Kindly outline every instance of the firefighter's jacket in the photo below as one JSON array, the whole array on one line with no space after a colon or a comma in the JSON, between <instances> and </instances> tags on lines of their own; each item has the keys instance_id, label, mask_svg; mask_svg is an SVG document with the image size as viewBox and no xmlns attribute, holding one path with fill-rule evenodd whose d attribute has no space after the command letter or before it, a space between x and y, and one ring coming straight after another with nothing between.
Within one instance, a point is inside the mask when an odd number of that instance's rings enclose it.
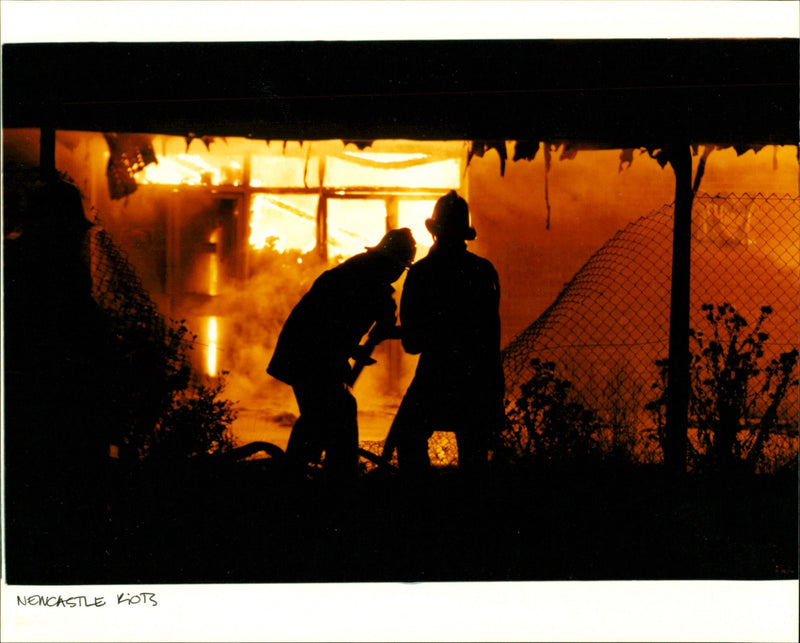
<instances>
[{"instance_id":1,"label":"firefighter's jacket","mask_svg":"<svg viewBox=\"0 0 800 643\"><path fill-rule=\"evenodd\" d=\"M434 245L429 254L411 267L406 277L400 308L403 347L407 352L420 355L415 376L404 401L419 406L430 423L443 430L453 430L478 424L488 429L502 418L504 386L500 352L499 285L496 271L489 261L467 251L466 244L460 242L449 246Z\"/></svg>"},{"instance_id":2,"label":"firefighter's jacket","mask_svg":"<svg viewBox=\"0 0 800 643\"><path fill-rule=\"evenodd\" d=\"M362 253L323 273L291 312L281 332L272 358L267 368L268 374L288 384L319 382L347 382L351 372L349 360L374 322L390 328L396 323L396 306L391 285L378 277L374 268L375 257L368 253Z\"/></svg>"}]
</instances>

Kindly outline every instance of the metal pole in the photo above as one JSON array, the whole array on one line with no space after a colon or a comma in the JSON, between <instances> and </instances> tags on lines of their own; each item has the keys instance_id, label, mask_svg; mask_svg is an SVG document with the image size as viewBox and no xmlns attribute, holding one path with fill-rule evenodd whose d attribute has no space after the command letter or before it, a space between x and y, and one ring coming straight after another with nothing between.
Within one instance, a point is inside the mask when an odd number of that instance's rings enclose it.
<instances>
[{"instance_id":1,"label":"metal pole","mask_svg":"<svg viewBox=\"0 0 800 643\"><path fill-rule=\"evenodd\" d=\"M327 202L327 195L325 189L325 180L326 158L323 151L319 156L318 174L319 186L319 196L317 208L317 230L316 249L319 256L323 261L328 261L328 255Z\"/></svg>"},{"instance_id":2,"label":"metal pole","mask_svg":"<svg viewBox=\"0 0 800 643\"><path fill-rule=\"evenodd\" d=\"M55 180L56 176L56 163L55 159L56 141L56 132L55 127L48 125L40 127L40 177L42 181L49 183Z\"/></svg>"},{"instance_id":3,"label":"metal pole","mask_svg":"<svg viewBox=\"0 0 800 643\"><path fill-rule=\"evenodd\" d=\"M691 263L691 213L693 200L691 147L686 143L673 146L669 154L670 163L674 171L676 180L673 239L672 274L667 390L666 395L666 432L664 444L664 459L666 470L679 475L686 473L687 453L687 438L690 388L689 371L690 289Z\"/></svg>"}]
</instances>

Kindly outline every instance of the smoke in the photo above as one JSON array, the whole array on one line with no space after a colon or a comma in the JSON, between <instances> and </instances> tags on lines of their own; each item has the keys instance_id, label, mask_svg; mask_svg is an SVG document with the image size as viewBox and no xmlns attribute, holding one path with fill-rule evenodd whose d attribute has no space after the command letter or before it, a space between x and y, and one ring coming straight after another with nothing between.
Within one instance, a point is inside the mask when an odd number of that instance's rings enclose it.
<instances>
[{"instance_id":1,"label":"smoke","mask_svg":"<svg viewBox=\"0 0 800 643\"><path fill-rule=\"evenodd\" d=\"M284 446L294 419L298 413L291 387L272 378L266 371L282 327L294 307L320 274L331 266L313 253L304 254L297 251L277 252L269 247L251 252L250 276L246 281L224 280L219 295L185 311L190 330L197 335L194 360L200 369L209 346L204 334L204 320L211 316L217 317L219 328L218 368L226 372L225 396L235 402L240 415L233 427L237 442L264 440ZM378 441L384 438L415 368L416 359L403 355L398 342L385 342L372 354L378 364L366 368L353 389L358 401L361 439Z\"/></svg>"}]
</instances>

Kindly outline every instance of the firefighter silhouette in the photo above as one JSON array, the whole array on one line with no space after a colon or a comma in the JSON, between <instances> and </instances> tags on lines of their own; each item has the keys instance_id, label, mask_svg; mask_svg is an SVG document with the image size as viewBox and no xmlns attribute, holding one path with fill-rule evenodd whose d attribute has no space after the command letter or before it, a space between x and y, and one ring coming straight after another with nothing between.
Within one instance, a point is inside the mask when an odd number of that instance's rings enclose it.
<instances>
[{"instance_id":1,"label":"firefighter silhouette","mask_svg":"<svg viewBox=\"0 0 800 643\"><path fill-rule=\"evenodd\" d=\"M459 470L470 477L481 475L487 463L489 435L502 426L504 385L500 352L499 285L496 271L489 261L468 251L465 243L476 238L476 230L469 226L469 212L467 202L453 190L437 201L431 218L426 220L426 226L435 242L427 255L411 267L406 277L400 307L403 347L408 353L420 355L415 375L401 403L385 443L383 457L388 460L397 448L399 470L414 475L429 471L428 440L435 430L454 431L457 439Z\"/></svg>"},{"instance_id":2,"label":"firefighter silhouette","mask_svg":"<svg viewBox=\"0 0 800 643\"><path fill-rule=\"evenodd\" d=\"M303 467L310 462L318 462L325 451L324 468L330 481L336 484L354 479L357 473L358 449L357 404L351 389L354 374L349 359L355 358L362 363L367 357L360 346L361 339L369 332L368 343L376 344L384 339L397 336L395 305L392 285L411 264L416 252L416 245L409 228L388 231L378 245L370 248L322 274L291 312L283 327L267 370L270 375L292 386L300 413L291 433L286 452L288 461L295 466Z\"/></svg>"}]
</instances>

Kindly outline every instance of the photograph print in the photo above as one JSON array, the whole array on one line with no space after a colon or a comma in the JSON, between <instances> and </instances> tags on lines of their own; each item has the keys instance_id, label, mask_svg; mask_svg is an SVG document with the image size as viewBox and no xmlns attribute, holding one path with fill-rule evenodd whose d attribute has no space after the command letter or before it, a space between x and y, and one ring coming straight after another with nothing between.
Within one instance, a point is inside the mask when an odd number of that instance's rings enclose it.
<instances>
[{"instance_id":1,"label":"photograph print","mask_svg":"<svg viewBox=\"0 0 800 643\"><path fill-rule=\"evenodd\" d=\"M2 46L5 581L11 585L797 579L799 186L797 39L401 40L255 42L15 43Z\"/></svg>"}]
</instances>

